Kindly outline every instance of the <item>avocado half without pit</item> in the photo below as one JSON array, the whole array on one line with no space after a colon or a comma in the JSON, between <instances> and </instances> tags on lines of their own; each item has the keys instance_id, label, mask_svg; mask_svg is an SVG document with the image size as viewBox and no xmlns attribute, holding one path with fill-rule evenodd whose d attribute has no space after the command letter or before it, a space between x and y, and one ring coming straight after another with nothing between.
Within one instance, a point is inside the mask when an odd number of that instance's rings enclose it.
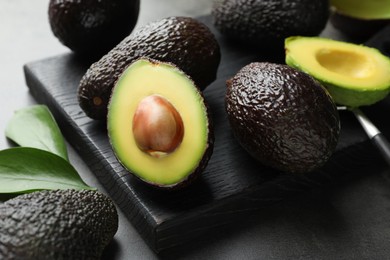
<instances>
[{"instance_id":1,"label":"avocado half without pit","mask_svg":"<svg viewBox=\"0 0 390 260\"><path fill-rule=\"evenodd\" d=\"M329 0L333 10L330 21L335 28L350 36L360 39L369 37L380 29L388 24L390 20L390 0L372 1L374 0Z\"/></svg>"},{"instance_id":2,"label":"avocado half without pit","mask_svg":"<svg viewBox=\"0 0 390 260\"><path fill-rule=\"evenodd\" d=\"M113 89L108 108L108 117L107 121L109 138L114 152L121 164L131 173L143 181L154 186L162 188L181 188L195 180L205 168L212 154L214 141L213 131L206 103L201 93L189 76L172 64L149 59L139 59L130 65L120 77Z\"/></svg>"},{"instance_id":3,"label":"avocado half without pit","mask_svg":"<svg viewBox=\"0 0 390 260\"><path fill-rule=\"evenodd\" d=\"M325 85L336 102L336 103L350 107L357 107L366 105L370 105L379 101L388 95L390 91L390 59L386 56L380 53L377 49L355 44L317 37L298 37L290 37L285 40L286 59L286 63L292 67L299 69L311 75Z\"/></svg>"}]
</instances>

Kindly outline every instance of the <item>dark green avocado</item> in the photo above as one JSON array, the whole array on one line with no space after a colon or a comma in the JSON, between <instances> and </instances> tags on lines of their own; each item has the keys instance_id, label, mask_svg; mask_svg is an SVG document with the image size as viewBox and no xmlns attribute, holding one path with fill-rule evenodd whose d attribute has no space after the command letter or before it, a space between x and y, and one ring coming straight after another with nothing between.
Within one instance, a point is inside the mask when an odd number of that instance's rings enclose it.
<instances>
[{"instance_id":1,"label":"dark green avocado","mask_svg":"<svg viewBox=\"0 0 390 260\"><path fill-rule=\"evenodd\" d=\"M56 190L52 191L41 191L15 197L0 205L0 259L100 259L104 248L110 243L118 228L118 218L116 209L112 201L102 193L95 191Z\"/></svg>"},{"instance_id":2,"label":"dark green avocado","mask_svg":"<svg viewBox=\"0 0 390 260\"><path fill-rule=\"evenodd\" d=\"M53 33L59 39L61 43L68 47L75 52L87 56L91 56L99 58L110 50L124 38L129 35L134 28L138 19L140 0L50 0L48 11L50 25Z\"/></svg>"},{"instance_id":3,"label":"dark green avocado","mask_svg":"<svg viewBox=\"0 0 390 260\"><path fill-rule=\"evenodd\" d=\"M302 35L311 36L318 35L324 28L327 22L329 15L329 4L328 0L292 0L288 1L284 0L215 0L212 10L212 14L215 26L221 33L231 39L239 41L246 44L252 44L258 47L278 43L282 47L284 38L294 35Z\"/></svg>"},{"instance_id":4,"label":"dark green avocado","mask_svg":"<svg viewBox=\"0 0 390 260\"><path fill-rule=\"evenodd\" d=\"M169 17L158 21L150 23L139 29L133 34L129 36L108 53L90 67L80 81L78 92L78 98L80 106L89 117L102 120L106 119L108 102L113 86L125 69L133 62L142 57L173 63L191 77L199 88L203 89L215 79L220 60L220 48L214 36L206 26L193 18L185 17Z\"/></svg>"},{"instance_id":5,"label":"dark green avocado","mask_svg":"<svg viewBox=\"0 0 390 260\"><path fill-rule=\"evenodd\" d=\"M340 122L338 112L334 102L324 87L309 75L287 66L270 63L251 63L240 70L232 79L227 82L226 109L229 121L234 134L241 146L249 152L252 156L263 164L284 172L299 173L309 172L323 165L331 156L337 144L340 130Z\"/></svg>"}]
</instances>

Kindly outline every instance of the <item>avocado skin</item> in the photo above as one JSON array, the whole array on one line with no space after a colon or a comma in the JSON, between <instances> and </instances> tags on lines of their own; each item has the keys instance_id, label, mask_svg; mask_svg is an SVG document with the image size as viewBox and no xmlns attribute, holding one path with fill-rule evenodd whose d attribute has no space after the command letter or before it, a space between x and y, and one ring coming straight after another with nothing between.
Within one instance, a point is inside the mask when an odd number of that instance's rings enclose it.
<instances>
[{"instance_id":1,"label":"avocado skin","mask_svg":"<svg viewBox=\"0 0 390 260\"><path fill-rule=\"evenodd\" d=\"M150 23L139 29L134 34L127 37L113 49L90 67L80 81L78 92L78 99L80 106L87 116L94 119L102 120L106 120L108 101L115 83L125 69L133 62L142 57L154 59L164 62L169 62L174 64L193 79L198 87L202 90L215 79L220 60L220 47L214 36L206 26L193 18L185 17L169 17L158 21ZM93 101L99 99L98 103Z\"/></svg>"},{"instance_id":2,"label":"avocado skin","mask_svg":"<svg viewBox=\"0 0 390 260\"><path fill-rule=\"evenodd\" d=\"M104 248L109 244L118 229L118 216L115 206L109 198L97 191L55 190L53 191L42 191L18 196L0 205L0 259L100 259Z\"/></svg>"},{"instance_id":3,"label":"avocado skin","mask_svg":"<svg viewBox=\"0 0 390 260\"><path fill-rule=\"evenodd\" d=\"M231 39L237 40L248 45L258 45L270 47L274 44L282 45L284 38L294 35L301 35L312 36L317 35L324 29L329 17L329 11L330 5L328 0L293 0L287 1L283 0L215 0L212 9L213 22L215 26L222 34Z\"/></svg>"},{"instance_id":4,"label":"avocado skin","mask_svg":"<svg viewBox=\"0 0 390 260\"><path fill-rule=\"evenodd\" d=\"M287 66L269 63L251 63L240 70L232 79L227 82L226 109L231 127L236 138L243 148L263 164L284 172L297 173L309 172L323 165L329 158L337 145L340 129L340 121L336 106L331 97L322 85L321 85L309 75Z\"/></svg>"},{"instance_id":5,"label":"avocado skin","mask_svg":"<svg viewBox=\"0 0 390 260\"><path fill-rule=\"evenodd\" d=\"M77 53L88 57L99 58L110 50L124 38L129 35L136 25L139 13L140 1L136 0L50 0L48 11L50 25L53 33L60 41L61 43Z\"/></svg>"}]
</instances>

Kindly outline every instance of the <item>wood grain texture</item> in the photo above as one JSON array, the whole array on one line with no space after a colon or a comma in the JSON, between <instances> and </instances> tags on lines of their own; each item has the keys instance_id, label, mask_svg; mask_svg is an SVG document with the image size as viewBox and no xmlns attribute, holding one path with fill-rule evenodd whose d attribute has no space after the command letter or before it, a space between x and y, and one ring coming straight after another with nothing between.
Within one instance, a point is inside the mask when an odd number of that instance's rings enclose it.
<instances>
[{"instance_id":1,"label":"wood grain texture","mask_svg":"<svg viewBox=\"0 0 390 260\"><path fill-rule=\"evenodd\" d=\"M153 250L157 252L179 244L189 242L195 238L222 228L226 224L243 218L252 211L263 209L267 206L300 193L335 185L383 166L382 160L351 113L341 111L342 129L339 144L335 153L327 164L319 170L310 174L294 176L279 173L258 163L247 155L234 139L230 130L224 109L225 81L235 74L241 67L253 61L263 61L282 62L283 53L261 53L260 49L243 49L233 43L229 43L212 28L210 17L199 18L214 31L221 46L222 58L217 80L204 91L205 97L210 106L215 127L216 139L214 153L202 177L194 184L182 191L168 192L157 190L145 185L132 176L118 163L110 147L104 122L96 122L86 117L79 107L77 100L77 90L78 82L89 66L88 62L81 61L71 53L30 63L24 66L27 85L37 101L48 105L56 118L66 138L79 153L108 192ZM390 129L382 120L390 108L389 99L364 110L384 133L390 133Z\"/></svg>"}]
</instances>

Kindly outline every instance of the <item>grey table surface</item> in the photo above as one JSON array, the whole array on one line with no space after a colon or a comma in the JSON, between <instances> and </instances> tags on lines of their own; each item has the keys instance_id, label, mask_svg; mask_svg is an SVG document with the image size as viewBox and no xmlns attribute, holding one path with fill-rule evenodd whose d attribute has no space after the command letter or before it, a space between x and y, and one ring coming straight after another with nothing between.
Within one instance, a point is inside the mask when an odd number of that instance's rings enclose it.
<instances>
[{"instance_id":1,"label":"grey table surface","mask_svg":"<svg viewBox=\"0 0 390 260\"><path fill-rule=\"evenodd\" d=\"M284 202L249 215L247 219L239 223L234 223L219 233L200 238L192 243L156 255L146 244L123 214L119 211L119 229L114 239L105 252L104 259L317 259L379 259L390 258L390 218L390 185L388 176L389 170L385 169L381 172L375 172L344 185L329 190L289 199ZM0 0L0 150L11 146L4 134L5 126L15 110L35 103L25 84L22 67L25 63L69 52L53 35L49 26L47 14L48 0ZM207 0L142 0L138 27L150 21L172 15L198 16L210 13L212 2ZM104 192L103 188L74 150L69 145L70 160L86 182Z\"/></svg>"}]
</instances>

